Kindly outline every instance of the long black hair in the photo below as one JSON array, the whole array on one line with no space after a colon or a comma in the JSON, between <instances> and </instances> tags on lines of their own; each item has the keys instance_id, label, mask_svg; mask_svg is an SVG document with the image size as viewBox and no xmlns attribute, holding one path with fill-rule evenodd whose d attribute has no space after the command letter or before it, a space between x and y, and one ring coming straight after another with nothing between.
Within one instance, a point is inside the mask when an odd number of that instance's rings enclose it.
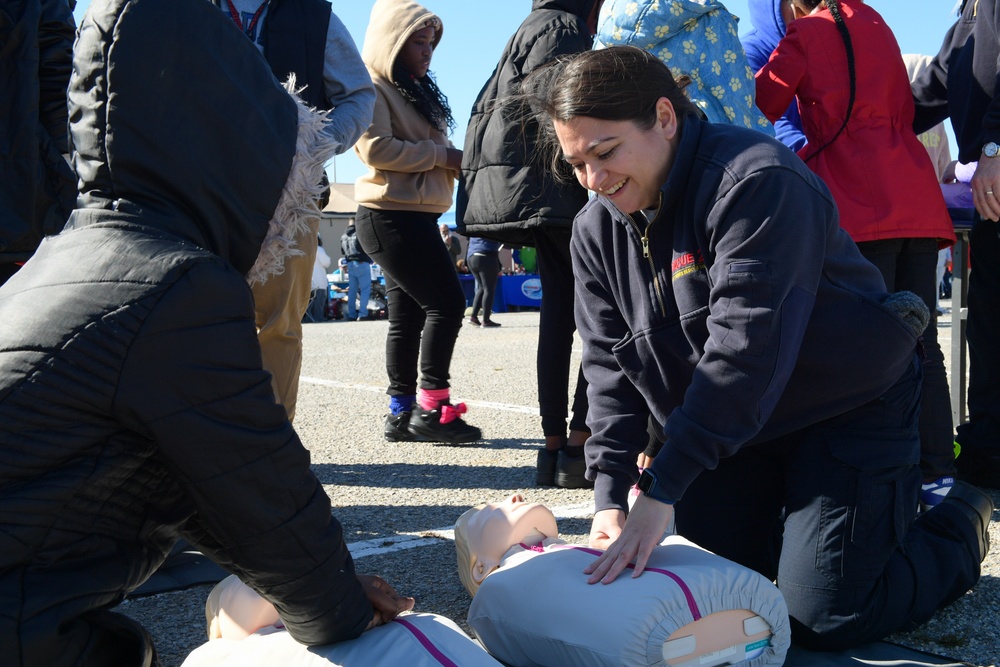
<instances>
[{"instance_id":1,"label":"long black hair","mask_svg":"<svg viewBox=\"0 0 1000 667\"><path fill-rule=\"evenodd\" d=\"M825 0L826 8L831 14L840 33L845 47L850 85L848 106L841 126L832 138L815 150L810 152L804 159L806 161L811 160L833 143L842 133L846 128L852 113L856 95L856 73L853 46L850 34L840 9L839 0ZM798 0L804 7L815 8L822 0Z\"/></svg>"},{"instance_id":2,"label":"long black hair","mask_svg":"<svg viewBox=\"0 0 1000 667\"><path fill-rule=\"evenodd\" d=\"M398 62L393 67L393 82L400 93L404 98L414 105L419 114L433 126L445 133L450 133L456 126L452 113L446 97L439 88L429 72L420 78L414 76Z\"/></svg>"}]
</instances>

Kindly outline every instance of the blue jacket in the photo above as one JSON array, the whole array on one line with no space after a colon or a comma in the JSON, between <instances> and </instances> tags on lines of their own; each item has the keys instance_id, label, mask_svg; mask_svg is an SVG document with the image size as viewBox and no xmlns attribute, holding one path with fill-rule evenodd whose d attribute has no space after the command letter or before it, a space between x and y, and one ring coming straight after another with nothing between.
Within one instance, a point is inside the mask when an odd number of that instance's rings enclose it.
<instances>
[{"instance_id":1,"label":"blue jacket","mask_svg":"<svg viewBox=\"0 0 1000 667\"><path fill-rule=\"evenodd\" d=\"M633 0L608 0L602 7L596 39L602 46L635 46L655 55L669 67L675 78L683 74L691 77L692 83L685 89L689 97L706 116L709 121L734 124L761 131L773 137L774 131L772 125L756 106L754 99L754 71L749 67L738 37L737 18L730 14L723 4L714 0L661 0L637 3Z\"/></svg>"},{"instance_id":2,"label":"blue jacket","mask_svg":"<svg viewBox=\"0 0 1000 667\"><path fill-rule=\"evenodd\" d=\"M760 71L787 30L780 9L783 0L748 0L748 8L753 29L741 38L749 65L754 72ZM797 102L793 102L783 116L774 123L775 137L796 152L808 143L802 128Z\"/></svg>"},{"instance_id":3,"label":"blue jacket","mask_svg":"<svg viewBox=\"0 0 1000 667\"><path fill-rule=\"evenodd\" d=\"M760 133L729 125L707 123L690 117L685 120L674 163L662 190L662 205L654 221L646 227L642 215L624 216L604 196L597 196L577 215L571 247L576 283L576 321L583 343L583 368L589 385L588 477L596 481L596 510L626 507L628 488L637 480L636 457L646 444L647 415L663 426L666 443L651 464L666 494L678 499L701 470L710 469L745 445L769 440L842 413L878 397L898 379L913 360L917 337L902 319L882 303L888 296L879 271L864 258L839 223L836 206L825 184L785 147ZM649 253L644 257L642 237L645 232Z\"/></svg>"},{"instance_id":4,"label":"blue jacket","mask_svg":"<svg viewBox=\"0 0 1000 667\"><path fill-rule=\"evenodd\" d=\"M467 257L477 253L498 255L501 243L480 237L470 237L467 250Z\"/></svg>"}]
</instances>

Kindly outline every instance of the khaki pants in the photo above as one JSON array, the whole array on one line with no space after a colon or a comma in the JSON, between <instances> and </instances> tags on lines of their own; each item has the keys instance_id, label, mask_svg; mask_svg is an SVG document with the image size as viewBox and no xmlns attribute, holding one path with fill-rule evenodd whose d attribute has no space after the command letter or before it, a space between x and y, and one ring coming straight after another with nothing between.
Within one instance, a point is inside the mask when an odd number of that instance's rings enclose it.
<instances>
[{"instance_id":1,"label":"khaki pants","mask_svg":"<svg viewBox=\"0 0 1000 667\"><path fill-rule=\"evenodd\" d=\"M252 289L255 305L255 316L264 369L271 373L273 389L277 402L283 405L290 421L294 418L301 364L302 344L302 320L311 298L311 278L317 252L319 218L311 218L308 230L296 238L297 247L305 254L285 258L283 273L269 277L263 284L256 284Z\"/></svg>"}]
</instances>

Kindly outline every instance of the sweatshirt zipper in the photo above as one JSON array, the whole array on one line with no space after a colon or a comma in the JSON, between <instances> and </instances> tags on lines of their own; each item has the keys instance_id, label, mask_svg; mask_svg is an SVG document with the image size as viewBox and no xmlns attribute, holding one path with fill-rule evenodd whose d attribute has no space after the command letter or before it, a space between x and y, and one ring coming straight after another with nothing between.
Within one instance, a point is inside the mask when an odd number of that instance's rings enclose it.
<instances>
[{"instance_id":1,"label":"sweatshirt zipper","mask_svg":"<svg viewBox=\"0 0 1000 667\"><path fill-rule=\"evenodd\" d=\"M643 256L648 262L651 270L654 290L660 308L661 316L666 317L666 309L661 287L656 267L649 250L649 231L652 225L652 221L646 223L645 230L640 230L639 226L632 215L627 216L636 233L640 235ZM662 204L662 193L661 191L657 209L657 213L654 217L654 221L659 218L660 211Z\"/></svg>"}]
</instances>

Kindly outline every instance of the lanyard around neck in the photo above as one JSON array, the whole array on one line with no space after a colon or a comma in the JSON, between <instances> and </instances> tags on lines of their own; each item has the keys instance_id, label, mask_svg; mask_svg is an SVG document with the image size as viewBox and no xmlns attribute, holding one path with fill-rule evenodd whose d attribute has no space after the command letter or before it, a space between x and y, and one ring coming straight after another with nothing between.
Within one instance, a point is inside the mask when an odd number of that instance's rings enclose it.
<instances>
[{"instance_id":1,"label":"lanyard around neck","mask_svg":"<svg viewBox=\"0 0 1000 667\"><path fill-rule=\"evenodd\" d=\"M264 10L269 3L269 0L263 0L251 19L249 24L245 30L241 20L240 15L232 0L227 0L230 16L239 28L244 31L248 37L252 37L256 26Z\"/></svg>"}]
</instances>

